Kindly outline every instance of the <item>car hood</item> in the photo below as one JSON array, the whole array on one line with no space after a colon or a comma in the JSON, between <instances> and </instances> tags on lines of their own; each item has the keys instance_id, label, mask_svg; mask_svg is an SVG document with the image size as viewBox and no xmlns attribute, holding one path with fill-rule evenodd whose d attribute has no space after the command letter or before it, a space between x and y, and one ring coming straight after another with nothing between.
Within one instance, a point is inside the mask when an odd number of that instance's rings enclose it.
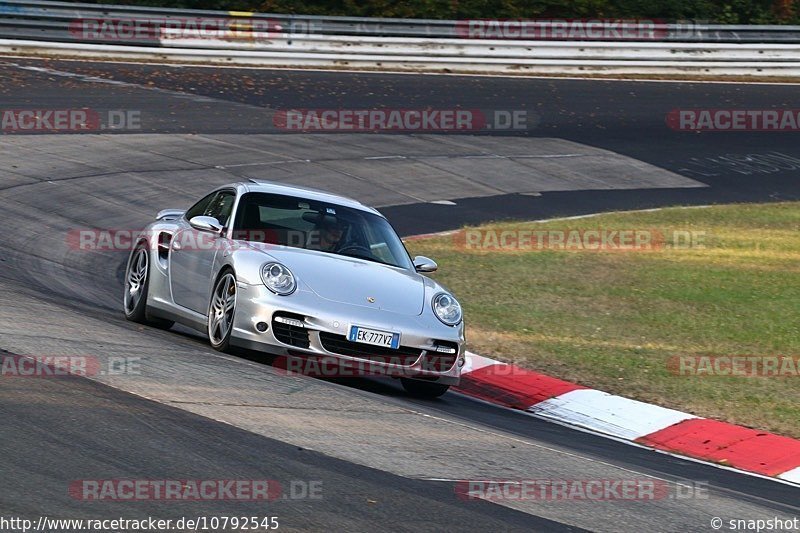
<instances>
[{"instance_id":1,"label":"car hood","mask_svg":"<svg viewBox=\"0 0 800 533\"><path fill-rule=\"evenodd\" d=\"M424 278L417 273L364 260L302 249L287 248L279 249L272 247L261 251L288 267L294 273L300 284L304 285L321 298L336 302L378 309L406 315L417 316L421 314L424 307L425 293Z\"/></svg>"}]
</instances>

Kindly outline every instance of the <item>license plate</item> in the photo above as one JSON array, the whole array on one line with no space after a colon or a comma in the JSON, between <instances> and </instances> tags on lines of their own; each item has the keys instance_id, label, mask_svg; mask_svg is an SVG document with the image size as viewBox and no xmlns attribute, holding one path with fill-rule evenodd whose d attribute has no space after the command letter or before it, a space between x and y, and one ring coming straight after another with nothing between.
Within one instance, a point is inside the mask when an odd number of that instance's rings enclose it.
<instances>
[{"instance_id":1,"label":"license plate","mask_svg":"<svg viewBox=\"0 0 800 533\"><path fill-rule=\"evenodd\" d=\"M396 333L370 329L357 326L351 326L348 336L349 341L395 349L399 348L400 334Z\"/></svg>"}]
</instances>

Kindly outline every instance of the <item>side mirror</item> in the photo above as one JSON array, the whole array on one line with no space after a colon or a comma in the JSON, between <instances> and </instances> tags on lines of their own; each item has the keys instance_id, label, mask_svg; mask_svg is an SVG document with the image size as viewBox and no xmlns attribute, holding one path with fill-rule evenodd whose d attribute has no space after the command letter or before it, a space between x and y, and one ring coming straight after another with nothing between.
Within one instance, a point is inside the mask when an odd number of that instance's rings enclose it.
<instances>
[{"instance_id":1,"label":"side mirror","mask_svg":"<svg viewBox=\"0 0 800 533\"><path fill-rule=\"evenodd\" d=\"M416 256L413 260L414 267L417 272L427 273L436 271L438 267L437 263L431 259L424 256Z\"/></svg>"},{"instance_id":2,"label":"side mirror","mask_svg":"<svg viewBox=\"0 0 800 533\"><path fill-rule=\"evenodd\" d=\"M192 218L189 222L194 229L201 231L215 233L219 234L222 230L222 225L216 218L205 216L199 216Z\"/></svg>"}]
</instances>

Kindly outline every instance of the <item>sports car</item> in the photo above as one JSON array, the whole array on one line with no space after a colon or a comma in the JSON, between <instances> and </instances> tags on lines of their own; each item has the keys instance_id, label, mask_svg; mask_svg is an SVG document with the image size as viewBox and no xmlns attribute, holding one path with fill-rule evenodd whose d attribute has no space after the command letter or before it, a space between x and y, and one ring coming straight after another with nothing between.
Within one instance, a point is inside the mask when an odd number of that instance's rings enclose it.
<instances>
[{"instance_id":1,"label":"sports car","mask_svg":"<svg viewBox=\"0 0 800 533\"><path fill-rule=\"evenodd\" d=\"M300 360L320 358L380 371L399 379L410 394L436 398L458 383L465 360L465 340L461 306L449 291L424 274L437 270L436 262L420 255L412 259L391 224L376 210L350 199L319 190L253 180L219 187L186 210L166 209L139 235L130 255L125 273L124 310L127 319L167 329L177 322L205 333L213 349L225 352L236 346Z\"/></svg>"}]
</instances>

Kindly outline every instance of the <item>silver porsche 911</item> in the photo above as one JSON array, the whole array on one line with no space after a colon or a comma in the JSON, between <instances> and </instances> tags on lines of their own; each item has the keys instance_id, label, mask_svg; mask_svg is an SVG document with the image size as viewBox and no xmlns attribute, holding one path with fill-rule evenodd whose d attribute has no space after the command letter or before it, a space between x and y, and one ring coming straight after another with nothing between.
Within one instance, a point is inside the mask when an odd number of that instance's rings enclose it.
<instances>
[{"instance_id":1,"label":"silver porsche 911","mask_svg":"<svg viewBox=\"0 0 800 533\"><path fill-rule=\"evenodd\" d=\"M178 322L206 333L212 347L223 352L234 345L301 360L323 357L343 364L368 366L399 378L411 394L436 397L458 382L465 359L465 341L461 307L455 298L436 282L420 273L435 272L437 264L421 255L412 260L397 234L382 214L353 200L317 190L258 181L227 185L210 193L186 211L166 209L142 233L129 258L125 276L124 308L127 319L166 328Z\"/></svg>"}]
</instances>

